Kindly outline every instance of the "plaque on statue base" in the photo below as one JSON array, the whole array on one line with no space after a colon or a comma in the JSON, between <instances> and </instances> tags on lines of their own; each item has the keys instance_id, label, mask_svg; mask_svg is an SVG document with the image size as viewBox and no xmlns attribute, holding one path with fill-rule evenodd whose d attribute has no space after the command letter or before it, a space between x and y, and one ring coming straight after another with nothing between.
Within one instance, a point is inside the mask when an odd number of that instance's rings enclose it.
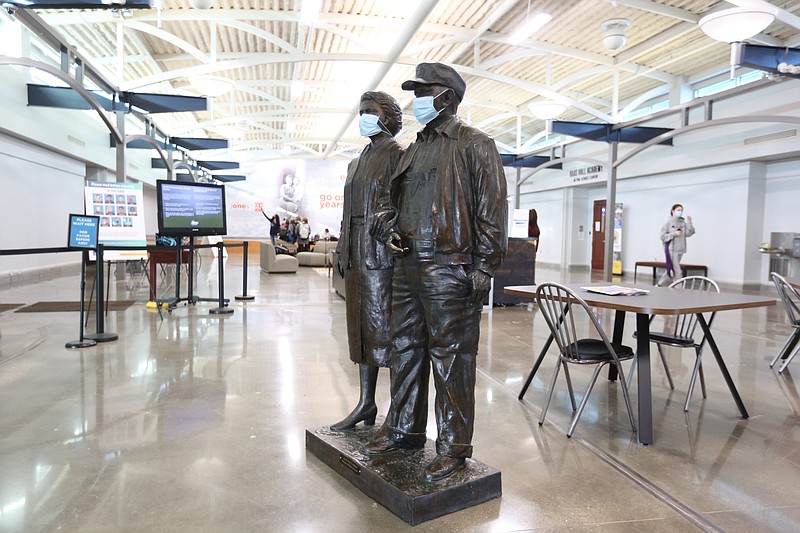
<instances>
[{"instance_id":1,"label":"plaque on statue base","mask_svg":"<svg viewBox=\"0 0 800 533\"><path fill-rule=\"evenodd\" d=\"M467 459L465 466L446 478L436 482L427 482L424 478L424 468L436 457L435 444L430 438L423 449L398 451L374 456L365 455L362 447L370 441L379 428L379 424L372 427L358 427L351 430L335 432L326 427L306 431L306 449L366 494L409 524L414 525L488 501L501 496L501 476L500 471L473 459Z\"/></svg>"}]
</instances>

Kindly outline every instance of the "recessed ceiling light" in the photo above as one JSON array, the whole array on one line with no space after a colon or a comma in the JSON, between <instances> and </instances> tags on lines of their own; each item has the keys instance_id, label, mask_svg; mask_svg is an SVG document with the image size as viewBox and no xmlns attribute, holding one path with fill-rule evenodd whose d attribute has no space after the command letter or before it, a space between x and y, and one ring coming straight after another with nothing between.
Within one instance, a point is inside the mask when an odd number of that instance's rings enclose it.
<instances>
[{"instance_id":1,"label":"recessed ceiling light","mask_svg":"<svg viewBox=\"0 0 800 533\"><path fill-rule=\"evenodd\" d=\"M774 9L758 7L737 7L719 11L702 17L698 23L701 30L714 40L730 43L743 41L754 36L764 30L774 21L776 13Z\"/></svg>"},{"instance_id":2,"label":"recessed ceiling light","mask_svg":"<svg viewBox=\"0 0 800 533\"><path fill-rule=\"evenodd\" d=\"M532 114L538 118L544 120L553 119L561 115L566 110L568 106L560 102L552 101L538 101L529 103L528 107Z\"/></svg>"}]
</instances>

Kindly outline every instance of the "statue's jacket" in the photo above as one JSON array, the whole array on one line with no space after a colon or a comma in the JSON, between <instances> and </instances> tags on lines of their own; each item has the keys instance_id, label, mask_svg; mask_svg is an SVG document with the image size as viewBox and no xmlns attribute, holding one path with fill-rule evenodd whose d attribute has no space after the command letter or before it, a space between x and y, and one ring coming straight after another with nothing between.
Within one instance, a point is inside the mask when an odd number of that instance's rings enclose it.
<instances>
[{"instance_id":1,"label":"statue's jacket","mask_svg":"<svg viewBox=\"0 0 800 533\"><path fill-rule=\"evenodd\" d=\"M366 210L364 223L367 229L371 227L375 214L375 208L379 199L387 190L390 176L398 166L403 150L395 140L387 135L381 135L375 142L366 146L359 157L349 163L344 187L343 216L340 238L336 250L345 269L351 267L350 247L353 195L366 192ZM367 231L362 235L365 240L362 248L365 253L364 262L367 269L372 270L391 269L393 265L393 256L383 243L370 236ZM364 191L357 185L363 184L363 180L367 181L368 190Z\"/></svg>"},{"instance_id":2,"label":"statue's jacket","mask_svg":"<svg viewBox=\"0 0 800 533\"><path fill-rule=\"evenodd\" d=\"M484 132L465 123L453 115L435 127L436 133L445 137L436 172L432 205L433 233L436 263L444 265L465 265L469 268L481 270L491 276L502 261L507 249L507 186L501 160L494 140ZM381 219L383 234L377 236L381 242L385 242L397 219L397 201L399 194L400 177L408 170L416 152L422 144L422 131L404 153L398 166L389 178L389 187L379 199L376 216Z\"/></svg>"}]
</instances>

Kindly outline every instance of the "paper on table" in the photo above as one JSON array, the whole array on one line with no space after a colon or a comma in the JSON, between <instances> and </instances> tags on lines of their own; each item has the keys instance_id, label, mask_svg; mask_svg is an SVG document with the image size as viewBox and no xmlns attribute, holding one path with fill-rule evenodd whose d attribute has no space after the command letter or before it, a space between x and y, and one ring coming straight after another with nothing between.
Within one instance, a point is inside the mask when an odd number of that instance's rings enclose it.
<instances>
[{"instance_id":1,"label":"paper on table","mask_svg":"<svg viewBox=\"0 0 800 533\"><path fill-rule=\"evenodd\" d=\"M592 286L580 287L584 290L595 293L616 296L616 295L631 296L649 294L648 290L638 288L615 285L609 286Z\"/></svg>"}]
</instances>

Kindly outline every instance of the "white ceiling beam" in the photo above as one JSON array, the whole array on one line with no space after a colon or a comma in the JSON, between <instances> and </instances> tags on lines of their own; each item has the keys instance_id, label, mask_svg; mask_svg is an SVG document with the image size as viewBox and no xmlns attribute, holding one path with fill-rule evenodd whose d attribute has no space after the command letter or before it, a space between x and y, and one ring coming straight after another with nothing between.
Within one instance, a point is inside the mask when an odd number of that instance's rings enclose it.
<instances>
[{"instance_id":1,"label":"white ceiling beam","mask_svg":"<svg viewBox=\"0 0 800 533\"><path fill-rule=\"evenodd\" d=\"M573 58L592 63L600 64L608 66L613 66L614 62L613 58L608 57L604 55L583 51L560 45L538 41L528 40L523 42L516 46L527 48L532 51L550 53ZM503 34L486 32L483 38L484 40L496 43L507 44L508 35Z\"/></svg>"},{"instance_id":2,"label":"white ceiling beam","mask_svg":"<svg viewBox=\"0 0 800 533\"><path fill-rule=\"evenodd\" d=\"M215 9L206 10L190 9L168 9L161 11L160 19L165 22L215 21L220 23L226 21L280 22L301 23L299 11L236 9ZM331 13L320 13L314 26L352 26L396 30L398 26L398 19L391 17L385 17ZM437 23L423 22L416 30L431 33L459 35L467 42L479 36L477 29ZM65 25L82 23L74 12L65 11L56 13L43 13L42 18L51 26ZM84 21L88 23L102 23L112 21L112 16L109 10L87 11ZM157 23L159 16L156 10L134 10L133 16L127 20ZM425 0L426 3L433 0Z\"/></svg>"},{"instance_id":3,"label":"white ceiling beam","mask_svg":"<svg viewBox=\"0 0 800 533\"><path fill-rule=\"evenodd\" d=\"M404 51L408 55L413 55L424 56L428 51L433 50L439 47L455 44L463 44L463 39L458 36L448 36L438 39L426 40L419 44L408 48ZM455 60L447 60L444 62L455 62ZM456 54L452 54L448 57L452 57Z\"/></svg>"},{"instance_id":4,"label":"white ceiling beam","mask_svg":"<svg viewBox=\"0 0 800 533\"><path fill-rule=\"evenodd\" d=\"M309 144L326 145L331 140L326 137L306 137L302 139L291 139L289 142L296 144L300 144L304 143ZM349 143L351 146L357 146L360 148L366 144L367 140L353 140ZM282 142L277 139L268 141L268 142L273 143L277 143ZM342 142L348 142L347 140Z\"/></svg>"},{"instance_id":5,"label":"white ceiling beam","mask_svg":"<svg viewBox=\"0 0 800 533\"><path fill-rule=\"evenodd\" d=\"M243 60L226 61L183 68L128 82L119 88L126 91L134 90L154 84L192 75L209 74L258 65L281 63L294 63L306 61L334 61L338 60L351 61L380 61L380 57L355 54L258 54L253 57ZM564 100L564 96L545 86L516 78L497 74L477 68L454 65L455 68L470 75L487 79L517 87L558 100ZM373 90L392 65L396 63L410 65L416 64L417 58L402 58L398 56L392 60L385 58L381 68L365 90ZM570 105L601 119L610 121L610 117L605 113L574 100L569 100ZM357 112L357 108L351 112L351 123Z\"/></svg>"},{"instance_id":6,"label":"white ceiling beam","mask_svg":"<svg viewBox=\"0 0 800 533\"><path fill-rule=\"evenodd\" d=\"M516 153L516 148L512 146L497 140L497 138L494 138L495 143L498 149L498 150L503 149L505 150L505 153Z\"/></svg>"},{"instance_id":7,"label":"white ceiling beam","mask_svg":"<svg viewBox=\"0 0 800 533\"><path fill-rule=\"evenodd\" d=\"M661 87L656 87L640 95L626 104L620 111L620 116L623 121L625 116L625 115L636 109L641 104L649 100L669 93L669 86L659 86Z\"/></svg>"},{"instance_id":8,"label":"white ceiling beam","mask_svg":"<svg viewBox=\"0 0 800 533\"><path fill-rule=\"evenodd\" d=\"M123 90L130 90L177 78L203 74L212 74L242 68L271 64L294 63L316 61L365 61L380 62L385 60L384 56L360 54L328 54L324 53L304 54L260 53L262 54L252 54L245 59L228 61L219 61L213 64L206 64L172 70L169 72L132 81L127 84Z\"/></svg>"},{"instance_id":9,"label":"white ceiling beam","mask_svg":"<svg viewBox=\"0 0 800 533\"><path fill-rule=\"evenodd\" d=\"M686 60L688 60L694 55L708 48L716 46L720 43L709 39L709 42L702 46L691 49L680 55L676 55L665 61L653 67L655 69L661 69L675 62ZM632 81L638 77L643 76L647 76L648 72L644 71L633 74L634 75L627 78L621 82L623 85ZM673 83L675 78L674 78L668 83Z\"/></svg>"},{"instance_id":10,"label":"white ceiling beam","mask_svg":"<svg viewBox=\"0 0 800 533\"><path fill-rule=\"evenodd\" d=\"M299 13L292 11L271 11L224 9L202 10L181 10L163 10L161 17L163 21L216 21L221 23L225 21L277 21L299 22ZM466 46L474 42L479 38L495 42L506 42L508 35L490 32L482 25L476 29L424 22L415 29L420 32L453 36L463 41ZM320 14L318 22L320 26L335 25L397 29L397 19L390 18L368 17L357 15L328 14ZM526 41L519 46L526 46L532 49L566 56L594 63L613 66L615 60L600 54L594 54L567 47L533 41ZM55 25L76 23L69 13L48 15L44 17L48 24ZM133 18L128 20L154 22L158 19L155 14L146 12L141 14L135 13ZM98 22L108 21L109 13L88 13L87 21L91 22L94 14ZM639 67L634 65L620 67L634 72ZM658 74L651 71L652 78ZM503 3L502 8L508 7Z\"/></svg>"},{"instance_id":11,"label":"white ceiling beam","mask_svg":"<svg viewBox=\"0 0 800 533\"><path fill-rule=\"evenodd\" d=\"M516 109L512 112L504 113L499 113L491 117L477 123L476 126L482 128L498 123L511 119L515 119L521 115Z\"/></svg>"},{"instance_id":12,"label":"white ceiling beam","mask_svg":"<svg viewBox=\"0 0 800 533\"><path fill-rule=\"evenodd\" d=\"M473 63L472 55L464 56L473 47L478 47L482 41L505 42L506 35L488 31L501 17L520 4L520 0L494 0L498 5L473 28L430 23L423 17L411 35L424 43L411 47L409 38L394 58L375 53L353 54L353 50L370 50L370 45L355 34L360 28L393 30L393 36L402 24L406 32L412 19L404 22L394 18L358 15L322 14L315 30L339 36L351 43L346 54L306 54L274 34L257 27L259 22L278 21L285 28L293 28L292 23L299 23L299 11L264 11L236 9L189 10L179 9L162 12L162 20L175 22L206 21L227 26L271 43L288 54L219 54L220 63L213 65L197 65L128 82L130 87L182 82L182 77L197 73L221 72L264 65L316 61L366 61L380 64L380 71L371 79L377 87L394 65L414 66L425 57L453 64L460 62L479 65L474 68L453 65L462 73L513 86L535 95L548 95L547 87L492 73L491 69L515 59L541 53L565 56L587 62L586 68L575 68L575 74L549 87L552 92L561 88L561 101L567 94L576 109L605 121L606 114L600 110L609 109L604 99L567 90L582 79L585 71L601 72L616 69L657 80L667 85L675 79L660 69L672 61L650 67L629 63L638 56L688 31L698 32L696 22L702 16L647 0L616 0L617 4L672 18L678 22L665 31L613 57L532 41L523 44L519 51L483 64ZM237 103L237 111L273 108L284 118L290 113L305 115L315 113L314 108L297 108L259 87L286 86L270 80L254 81L245 91L264 101ZM197 48L190 50L184 41L174 36L166 41L187 53L154 57L156 62L179 60L192 64L197 60L205 63L203 52ZM357 105L353 110L345 109L337 112L351 117L335 140L327 138L322 142L329 143L324 153L329 156L340 151L334 145L353 135L352 120L357 115ZM528 122L525 106L507 106L481 100L470 100L468 91L467 105L495 110L497 114L514 113ZM125 21L126 25L155 27L156 14L152 12L136 12L133 18ZM93 17L99 22L111 22L109 12L81 13L81 25L92 24ZM73 19L74 13L54 14L41 17L56 25ZM497 131L507 140L504 119L495 117L483 122L488 124L501 123ZM135 65L133 72L148 73L165 67L157 62L155 67ZM455 49L444 56L431 54L434 48L448 45ZM307 84L323 90L334 82L311 82ZM226 116L227 121L237 121L248 114ZM702 46L684 55L682 61L706 47ZM368 80L366 74L348 83ZM265 127L265 134L274 134L274 129ZM149 35L165 38L151 31L143 30ZM126 56L126 64L132 63L135 58ZM492 98L491 88L483 98ZM400 98L406 104L411 98ZM254 128L262 125L254 120Z\"/></svg>"},{"instance_id":13,"label":"white ceiling beam","mask_svg":"<svg viewBox=\"0 0 800 533\"><path fill-rule=\"evenodd\" d=\"M241 107L247 107L252 104L256 104L260 106L269 105L274 105L283 108L288 108L291 106L290 102L281 99L270 93L237 83L237 90L259 97L266 101L268 103L262 102L241 102L237 105Z\"/></svg>"},{"instance_id":14,"label":"white ceiling beam","mask_svg":"<svg viewBox=\"0 0 800 533\"><path fill-rule=\"evenodd\" d=\"M551 87L559 92L568 88L576 84L586 78L608 72L609 68L602 66L598 66L591 68L582 70L575 73L552 84Z\"/></svg>"},{"instance_id":15,"label":"white ceiling beam","mask_svg":"<svg viewBox=\"0 0 800 533\"><path fill-rule=\"evenodd\" d=\"M453 65L456 69L467 74L492 80L517 87L558 101L564 101L573 107L598 118L603 121L612 122L611 117L604 112L586 105L579 101L565 97L556 91L543 85L538 84L517 78L501 75L476 68L457 65Z\"/></svg>"},{"instance_id":16,"label":"white ceiling beam","mask_svg":"<svg viewBox=\"0 0 800 533\"><path fill-rule=\"evenodd\" d=\"M280 38L274 34L266 31L251 24L239 20L231 21L218 21L218 24L224 26L239 30L252 35L274 45L287 53L301 53L300 49L285 40Z\"/></svg>"},{"instance_id":17,"label":"white ceiling beam","mask_svg":"<svg viewBox=\"0 0 800 533\"><path fill-rule=\"evenodd\" d=\"M502 4L495 9L474 31L473 37L466 41L452 52L449 55L450 62L454 62L474 45L478 42L481 37L490 29L495 22L501 18L518 4L518 0L505 0Z\"/></svg>"},{"instance_id":18,"label":"white ceiling beam","mask_svg":"<svg viewBox=\"0 0 800 533\"><path fill-rule=\"evenodd\" d=\"M525 154L530 148L532 146L537 143L541 139L547 136L548 132L545 130L539 132L530 138L522 145L520 149L519 154Z\"/></svg>"},{"instance_id":19,"label":"white ceiling beam","mask_svg":"<svg viewBox=\"0 0 800 533\"><path fill-rule=\"evenodd\" d=\"M778 47L788 46L790 47L794 45L782 41L778 39L768 35L761 33L750 38L749 40L765 45L772 46L780 46Z\"/></svg>"},{"instance_id":20,"label":"white ceiling beam","mask_svg":"<svg viewBox=\"0 0 800 533\"><path fill-rule=\"evenodd\" d=\"M463 106L473 108L480 107L494 110L503 113L517 113L517 106L515 106L504 104L494 101L469 98Z\"/></svg>"},{"instance_id":21,"label":"white ceiling beam","mask_svg":"<svg viewBox=\"0 0 800 533\"><path fill-rule=\"evenodd\" d=\"M370 53L377 53L373 45L367 40L361 38L352 31L343 29L335 25L316 22L315 24L315 28L335 35L338 35L351 42Z\"/></svg>"},{"instance_id":22,"label":"white ceiling beam","mask_svg":"<svg viewBox=\"0 0 800 533\"><path fill-rule=\"evenodd\" d=\"M173 34L146 23L138 22L134 20L128 20L125 25L126 29L133 30L148 34L163 40L185 51L198 60L202 62L207 63L211 60L210 56L189 43Z\"/></svg>"},{"instance_id":23,"label":"white ceiling beam","mask_svg":"<svg viewBox=\"0 0 800 533\"><path fill-rule=\"evenodd\" d=\"M685 10L660 4L649 0L605 0L609 3L632 8L660 15L669 17L696 24L701 16Z\"/></svg>"},{"instance_id":24,"label":"white ceiling beam","mask_svg":"<svg viewBox=\"0 0 800 533\"><path fill-rule=\"evenodd\" d=\"M684 22L676 24L657 34L633 46L627 48L615 56L619 63L627 62L642 54L649 53L654 49L671 40L680 37L685 34L697 30L696 24Z\"/></svg>"},{"instance_id":25,"label":"white ceiling beam","mask_svg":"<svg viewBox=\"0 0 800 533\"><path fill-rule=\"evenodd\" d=\"M144 66L162 73L166 71L163 65L154 59L150 46L142 38L141 33L136 28L131 26L126 19L121 18L120 24L124 32L125 37L139 50L148 58L144 62ZM169 122L170 118L165 120L158 116L153 116L152 119L156 126L163 131L168 131L169 129L165 124ZM125 64L130 64L137 56L123 55L122 60ZM196 124L196 120L194 115L189 114L183 118L187 122ZM170 84L173 89L175 84Z\"/></svg>"},{"instance_id":26,"label":"white ceiling beam","mask_svg":"<svg viewBox=\"0 0 800 533\"><path fill-rule=\"evenodd\" d=\"M372 90L377 87L400 56L438 3L438 0L422 0L406 23L403 29L385 59L385 64L384 62L365 89ZM348 119L345 121L334 139L329 143L324 155L325 158L332 153L335 148L337 143L342 137L358 113L360 104L356 104L353 108L349 115Z\"/></svg>"},{"instance_id":27,"label":"white ceiling beam","mask_svg":"<svg viewBox=\"0 0 800 533\"><path fill-rule=\"evenodd\" d=\"M305 114L320 115L330 114L339 115L346 113L350 109L332 108L313 108L301 109L293 108L249 113L245 113L215 118L211 120L201 122L190 126L193 128L240 122L246 122L250 125L255 126L258 122L282 121L291 116L296 116ZM306 118L300 118L299 122L314 119L311 117ZM177 133L173 132L173 136L179 135L182 131ZM269 127L259 126L267 130ZM188 128L189 124L184 127Z\"/></svg>"},{"instance_id":28,"label":"white ceiling beam","mask_svg":"<svg viewBox=\"0 0 800 533\"><path fill-rule=\"evenodd\" d=\"M250 54L247 58L238 60L220 61L214 64L200 65L173 70L165 73L128 82L122 89L131 90L178 78L202 74L211 74L236 69L268 64L283 63L294 63L306 61L381 61L381 56L368 56L356 54ZM565 100L564 95L553 89L542 85L508 76L499 75L484 69L454 65L457 70L461 70L471 75L518 87L552 99ZM571 105L603 120L607 120L608 116L603 112L585 105L573 99L568 99ZM395 63L410 65L415 65L418 60L412 57L396 59ZM388 70L392 63L384 60L382 70ZM637 74L642 75L648 75L654 69L647 69ZM384 78L385 73L379 77Z\"/></svg>"},{"instance_id":29,"label":"white ceiling beam","mask_svg":"<svg viewBox=\"0 0 800 533\"><path fill-rule=\"evenodd\" d=\"M482 69L489 70L505 63L520 59L528 58L538 56L547 56L547 51L525 49L523 50L517 50L503 55L497 56L489 60L480 62L477 66Z\"/></svg>"},{"instance_id":30,"label":"white ceiling beam","mask_svg":"<svg viewBox=\"0 0 800 533\"><path fill-rule=\"evenodd\" d=\"M628 72L637 72L643 70L644 66L629 62L619 63L612 57L581 51L558 45L534 41L527 41L519 45L528 47L532 51L549 53L573 58L592 63L609 67L616 67ZM671 74L650 70L648 76L663 82L669 82L672 78ZM507 37L501 34L486 35L486 40L497 42L505 42Z\"/></svg>"}]
</instances>

